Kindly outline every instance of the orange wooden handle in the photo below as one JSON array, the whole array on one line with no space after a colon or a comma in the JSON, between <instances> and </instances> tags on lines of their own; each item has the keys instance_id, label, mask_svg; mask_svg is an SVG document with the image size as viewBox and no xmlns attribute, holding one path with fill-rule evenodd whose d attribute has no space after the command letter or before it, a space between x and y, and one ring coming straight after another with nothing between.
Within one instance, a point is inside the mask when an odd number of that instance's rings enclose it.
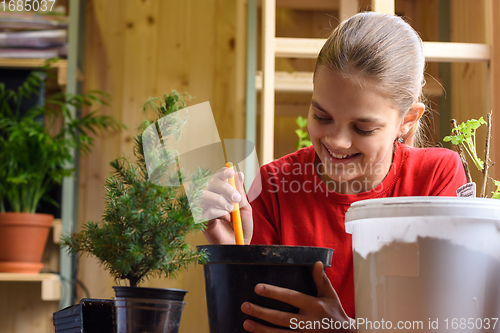
<instances>
[{"instance_id":1,"label":"orange wooden handle","mask_svg":"<svg viewBox=\"0 0 500 333\"><path fill-rule=\"evenodd\" d=\"M232 203L234 204L234 208L231 214L232 218L233 226L235 234L235 240L237 245L244 245L244 239L243 235L241 217L240 213L239 204L237 203ZM236 189L235 178L234 176L227 180L231 186ZM233 165L231 162L227 162L225 166L234 170Z\"/></svg>"}]
</instances>

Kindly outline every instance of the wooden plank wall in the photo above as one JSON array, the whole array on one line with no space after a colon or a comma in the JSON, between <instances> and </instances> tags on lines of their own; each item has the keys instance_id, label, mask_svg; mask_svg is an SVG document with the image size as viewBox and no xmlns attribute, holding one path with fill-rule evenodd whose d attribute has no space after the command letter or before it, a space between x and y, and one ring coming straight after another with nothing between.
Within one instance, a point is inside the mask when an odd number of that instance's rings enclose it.
<instances>
[{"instance_id":1,"label":"wooden plank wall","mask_svg":"<svg viewBox=\"0 0 500 333\"><path fill-rule=\"evenodd\" d=\"M106 0L87 0L86 22L84 84L85 90L99 89L111 94L111 107L103 109L105 113L117 117L129 127L127 131L100 136L91 155L83 159L81 166L79 222L99 221L104 208L104 192L103 185L110 169L108 165L111 160L120 156L132 157L133 137L144 116L141 112L141 106L148 97L161 95L173 89L192 95L192 105L206 101L210 102L221 138L244 138L244 95L245 13L244 2L220 0ZM202 266L180 274L175 281L158 278L152 279L142 286L179 288L189 290L180 330L181 333L199 333L208 332L203 273ZM92 297L113 297L113 280L94 258L81 257L78 277L88 288ZM202 234L189 238L192 245L207 244ZM85 296L79 289L79 297Z\"/></svg>"},{"instance_id":2,"label":"wooden plank wall","mask_svg":"<svg viewBox=\"0 0 500 333\"><path fill-rule=\"evenodd\" d=\"M452 117L456 119L459 124L471 118L477 119L483 115L486 120L486 114L490 111L492 106L490 101L488 67L487 63L453 63L451 66L451 75L452 85L450 93L451 99L451 107ZM485 0L454 0L450 2L451 12L451 42L478 43L487 43L486 36L485 21L486 23ZM478 154L484 161L484 140L486 132L486 127L482 126L477 132L477 141ZM473 180L476 182L479 192L482 176L472 163L471 170Z\"/></svg>"},{"instance_id":3,"label":"wooden plank wall","mask_svg":"<svg viewBox=\"0 0 500 333\"><path fill-rule=\"evenodd\" d=\"M5 333L25 333L29 332L50 333L54 332L54 327L52 323L52 318L53 312L58 311L59 301L45 301L41 300L41 282L8 282L2 281L0 284L0 332Z\"/></svg>"},{"instance_id":4,"label":"wooden plank wall","mask_svg":"<svg viewBox=\"0 0 500 333\"><path fill-rule=\"evenodd\" d=\"M492 65L491 69L492 73L491 80L492 87L490 92L492 97L492 108L494 112L492 128L498 129L493 131L492 138L493 145L492 148L492 160L497 162L492 171L492 176L495 180L500 178L500 133L498 130L500 127L500 94L497 92L500 91L500 19L500 2L493 0L488 0L487 6L489 5L491 9L491 15L489 19L491 26L490 42L492 45Z\"/></svg>"}]
</instances>

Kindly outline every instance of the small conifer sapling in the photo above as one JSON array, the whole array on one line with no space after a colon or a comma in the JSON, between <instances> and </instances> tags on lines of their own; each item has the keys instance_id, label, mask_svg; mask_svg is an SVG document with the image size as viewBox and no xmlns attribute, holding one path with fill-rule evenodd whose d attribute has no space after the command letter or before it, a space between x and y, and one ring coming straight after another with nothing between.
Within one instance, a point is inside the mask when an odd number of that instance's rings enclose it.
<instances>
[{"instance_id":1,"label":"small conifer sapling","mask_svg":"<svg viewBox=\"0 0 500 333\"><path fill-rule=\"evenodd\" d=\"M209 173L206 169L200 168L190 176L192 186L187 194L182 184L171 186L160 186L151 181L145 161L143 142L143 137L140 133L135 138L134 154L137 160L136 165L123 158L115 159L110 164L114 171L106 181L106 207L101 222L87 222L81 231L63 238L62 246L68 247L71 254L86 252L95 256L116 279L128 279L130 287L134 287L151 275L174 277L179 270L206 260L206 254L191 248L186 242L186 235L192 232L204 230L205 224L196 222L193 216L200 213L198 203L203 189L208 179ZM156 98L150 99L143 108L152 107L155 111L158 118L153 122L145 121L139 129L143 130L156 122L161 118L169 115L185 107L185 102L177 92L172 91L169 95L165 95L163 100ZM189 176L178 169L168 176L182 180ZM179 126L172 126L162 133L179 136ZM172 157L165 165L166 170L177 160ZM169 172L163 171L163 176Z\"/></svg>"}]
</instances>

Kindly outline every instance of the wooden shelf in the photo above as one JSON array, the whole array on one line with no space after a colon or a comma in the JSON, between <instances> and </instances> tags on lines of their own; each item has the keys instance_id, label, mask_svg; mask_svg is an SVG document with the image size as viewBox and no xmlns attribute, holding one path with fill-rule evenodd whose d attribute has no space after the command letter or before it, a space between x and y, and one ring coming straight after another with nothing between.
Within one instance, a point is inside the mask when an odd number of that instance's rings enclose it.
<instances>
[{"instance_id":1,"label":"wooden shelf","mask_svg":"<svg viewBox=\"0 0 500 333\"><path fill-rule=\"evenodd\" d=\"M491 59L491 47L490 45L474 43L462 43L440 42L424 42L424 51L427 62L489 62Z\"/></svg>"},{"instance_id":2,"label":"wooden shelf","mask_svg":"<svg viewBox=\"0 0 500 333\"><path fill-rule=\"evenodd\" d=\"M313 72L275 72L275 91L292 92L313 92ZM255 81L257 90L262 90L262 72L258 70Z\"/></svg>"},{"instance_id":3,"label":"wooden shelf","mask_svg":"<svg viewBox=\"0 0 500 333\"><path fill-rule=\"evenodd\" d=\"M44 65L47 59L32 59L10 58L0 58L0 67L17 68L36 68ZM51 67L57 68L57 81L59 86L66 86L67 81L67 77L68 67L67 60L59 60L53 63Z\"/></svg>"},{"instance_id":4,"label":"wooden shelf","mask_svg":"<svg viewBox=\"0 0 500 333\"><path fill-rule=\"evenodd\" d=\"M55 301L60 300L61 292L61 285L59 275L50 273L29 274L17 273L0 273L0 281L13 282L41 282L42 286L41 291L41 299L45 301Z\"/></svg>"},{"instance_id":5,"label":"wooden shelf","mask_svg":"<svg viewBox=\"0 0 500 333\"><path fill-rule=\"evenodd\" d=\"M282 92L313 92L313 72L280 72L275 72L274 90ZM423 89L426 96L431 97L439 96L443 95L443 89L439 80L427 77L426 80L426 84ZM262 72L257 72L255 83L256 83L256 90L262 90Z\"/></svg>"},{"instance_id":6,"label":"wooden shelf","mask_svg":"<svg viewBox=\"0 0 500 333\"><path fill-rule=\"evenodd\" d=\"M296 38L282 37L278 37L274 39L275 41L275 57L294 58L307 58L316 59L322 47L326 41L326 39L312 38Z\"/></svg>"},{"instance_id":7,"label":"wooden shelf","mask_svg":"<svg viewBox=\"0 0 500 333\"><path fill-rule=\"evenodd\" d=\"M491 47L485 44L469 43L433 42L424 42L424 51L427 62L488 62L491 58ZM290 38L280 37L275 39L275 56L287 58L317 58L318 54L327 39L299 38Z\"/></svg>"},{"instance_id":8,"label":"wooden shelf","mask_svg":"<svg viewBox=\"0 0 500 333\"><path fill-rule=\"evenodd\" d=\"M62 228L62 220L60 219L54 219L53 224L53 242L54 244L58 244L61 242Z\"/></svg>"}]
</instances>

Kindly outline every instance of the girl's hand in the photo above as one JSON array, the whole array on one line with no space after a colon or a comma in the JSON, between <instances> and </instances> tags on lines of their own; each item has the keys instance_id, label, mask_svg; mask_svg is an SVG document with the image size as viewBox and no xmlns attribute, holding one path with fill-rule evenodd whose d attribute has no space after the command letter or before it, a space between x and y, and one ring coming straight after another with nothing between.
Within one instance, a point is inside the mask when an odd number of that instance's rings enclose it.
<instances>
[{"instance_id":1,"label":"girl's hand","mask_svg":"<svg viewBox=\"0 0 500 333\"><path fill-rule=\"evenodd\" d=\"M295 328L300 331L307 332L357 332L354 328L355 320L348 317L341 306L340 301L328 278L324 272L322 262L316 262L313 269L313 276L318 292L318 296L314 297L292 290L278 287L266 284L258 284L255 288L255 292L259 295L281 301L289 304L299 309L299 313L296 314L274 310L266 308L247 302L243 303L241 308L242 312L270 323L284 327ZM270 327L251 320L246 320L243 326L248 332L267 333L289 332L289 331ZM298 329L301 327L305 327L307 322L311 322L318 321L323 324L323 321L329 325L323 325L326 329L312 330ZM344 327L339 330L335 329L335 322L339 322L336 327Z\"/></svg>"},{"instance_id":2,"label":"girl's hand","mask_svg":"<svg viewBox=\"0 0 500 333\"><path fill-rule=\"evenodd\" d=\"M208 219L207 227L204 231L204 235L210 244L235 244L235 238L233 226L230 213L232 212L234 207L233 202L239 204L244 238L245 244L249 244L252 237L253 229L252 212L251 207L248 203L243 187L244 174L240 172L236 173L233 169L225 167L218 171L209 182L207 189L202 195L201 200L203 211L202 217ZM235 176L236 191L228 182L228 179Z\"/></svg>"}]
</instances>

